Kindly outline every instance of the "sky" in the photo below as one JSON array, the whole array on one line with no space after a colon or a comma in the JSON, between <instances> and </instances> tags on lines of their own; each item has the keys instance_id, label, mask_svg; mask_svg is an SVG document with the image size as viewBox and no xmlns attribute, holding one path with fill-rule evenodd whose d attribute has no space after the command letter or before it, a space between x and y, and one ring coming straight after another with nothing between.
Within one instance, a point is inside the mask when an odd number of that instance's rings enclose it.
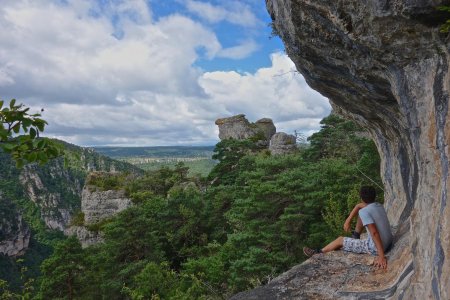
<instances>
[{"instance_id":1,"label":"sky","mask_svg":"<svg viewBox=\"0 0 450 300\"><path fill-rule=\"evenodd\" d=\"M218 142L218 129L214 120L243 113L251 123L262 118L271 118L278 130L291 134L296 130L308 136L320 128L319 121L331 111L328 100L310 88L284 51L284 46L278 37L271 37L270 19L263 0L19 0L0 0L0 98L7 101L14 98L37 112L44 108L42 116L49 124L44 132L45 136L54 137L82 146L151 146L174 145L213 145Z\"/></svg>"}]
</instances>

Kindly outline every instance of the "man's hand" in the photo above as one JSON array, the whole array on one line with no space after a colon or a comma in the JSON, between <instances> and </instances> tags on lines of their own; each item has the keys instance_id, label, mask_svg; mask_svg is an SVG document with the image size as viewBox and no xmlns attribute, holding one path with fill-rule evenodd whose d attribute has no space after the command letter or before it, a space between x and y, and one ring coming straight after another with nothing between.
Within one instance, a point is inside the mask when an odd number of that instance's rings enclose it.
<instances>
[{"instance_id":1,"label":"man's hand","mask_svg":"<svg viewBox=\"0 0 450 300\"><path fill-rule=\"evenodd\" d=\"M373 262L374 268L378 270L379 269L387 269L387 260L385 256L376 256Z\"/></svg>"}]
</instances>

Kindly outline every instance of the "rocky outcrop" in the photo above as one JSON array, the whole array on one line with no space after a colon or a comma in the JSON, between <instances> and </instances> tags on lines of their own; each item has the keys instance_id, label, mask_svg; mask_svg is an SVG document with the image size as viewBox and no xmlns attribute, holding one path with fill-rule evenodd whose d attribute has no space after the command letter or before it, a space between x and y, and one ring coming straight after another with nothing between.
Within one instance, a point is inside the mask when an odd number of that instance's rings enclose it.
<instances>
[{"instance_id":1,"label":"rocky outcrop","mask_svg":"<svg viewBox=\"0 0 450 300\"><path fill-rule=\"evenodd\" d=\"M132 204L131 200L125 196L125 190L112 190L102 191L96 190L91 186L87 186L82 191L81 210L84 214L84 220L86 225L97 223L112 216L125 209L131 206Z\"/></svg>"},{"instance_id":2,"label":"rocky outcrop","mask_svg":"<svg viewBox=\"0 0 450 300\"><path fill-rule=\"evenodd\" d=\"M1 207L0 216L0 254L8 256L19 256L25 253L30 241L30 229L23 219L21 215L13 203L7 199L0 193L0 209Z\"/></svg>"},{"instance_id":3,"label":"rocky outcrop","mask_svg":"<svg viewBox=\"0 0 450 300\"><path fill-rule=\"evenodd\" d=\"M402 227L395 229L394 244L393 248L386 254L390 262L388 270L375 270L372 266L374 257L369 255L355 254L342 251L338 251L317 255L303 263L282 274L266 285L251 291L240 293L230 299L237 300L272 300L276 299L280 300L311 299L323 300L340 299L398 299L404 294L406 285L413 273L413 264L411 252L409 247L410 239L410 232L409 223L404 223Z\"/></svg>"},{"instance_id":4,"label":"rocky outcrop","mask_svg":"<svg viewBox=\"0 0 450 300\"><path fill-rule=\"evenodd\" d=\"M80 195L82 185L78 176L71 176L68 170L63 166L61 162L55 161L45 169L41 169L36 165L29 165L25 166L20 174L19 179L29 199L37 205L40 209L42 218L48 228L63 231L71 220L71 212L75 209L66 203L65 198L76 198ZM65 181L64 189L55 190L43 183L44 179L51 182L53 178L58 178L59 183Z\"/></svg>"},{"instance_id":5,"label":"rocky outcrop","mask_svg":"<svg viewBox=\"0 0 450 300\"><path fill-rule=\"evenodd\" d=\"M77 237L81 244L83 248L85 248L96 244L101 243L105 240L104 239L101 233L101 232L96 231L92 231L87 228L84 226L72 226L68 228L64 231L64 235L70 236L74 235Z\"/></svg>"},{"instance_id":6,"label":"rocky outcrop","mask_svg":"<svg viewBox=\"0 0 450 300\"><path fill-rule=\"evenodd\" d=\"M271 118L263 118L261 119L256 121L255 124L259 131L264 136L264 140L269 141L270 141L271 137L276 133L276 128Z\"/></svg>"},{"instance_id":7,"label":"rocky outcrop","mask_svg":"<svg viewBox=\"0 0 450 300\"><path fill-rule=\"evenodd\" d=\"M279 132L279 133L274 134L270 140L270 142L269 149L272 155L278 155L289 154L295 152L297 149L296 141L296 137L293 135L289 135L283 132Z\"/></svg>"},{"instance_id":8,"label":"rocky outcrop","mask_svg":"<svg viewBox=\"0 0 450 300\"><path fill-rule=\"evenodd\" d=\"M403 299L450 299L450 216L449 147L450 141L449 102L450 84L449 59L450 38L448 34L439 32L439 24L450 17L436 10L436 6L450 3L443 0L388 1L382 0L338 0L334 1L288 0L266 0L267 7L272 17L275 30L283 40L287 52L310 86L329 98L333 105L368 129L376 143L382 159L381 169L385 188L385 205L392 224L412 223L410 241L405 247L410 252L414 262L411 276L405 277ZM382 291L390 286L379 286ZM304 288L299 280L298 289ZM313 278L309 284L314 284Z\"/></svg>"},{"instance_id":9,"label":"rocky outcrop","mask_svg":"<svg viewBox=\"0 0 450 300\"><path fill-rule=\"evenodd\" d=\"M238 115L227 118L223 118L216 120L215 124L219 126L219 137L221 140L228 139L234 139L238 140L251 139L255 141L256 145L262 148L269 148L269 149L273 155L278 155L292 153L296 151L296 137L282 132L276 133L276 128L271 119L267 118L262 118L254 123L250 123L243 114Z\"/></svg>"},{"instance_id":10,"label":"rocky outcrop","mask_svg":"<svg viewBox=\"0 0 450 300\"><path fill-rule=\"evenodd\" d=\"M81 201L81 212L83 216L83 226L72 226L63 231L67 235L76 235L84 248L98 243L103 242L103 237L101 232L97 230L90 230L93 224L95 226L108 219L132 205L132 201L126 197L125 191L124 189L110 190L103 190L93 185L90 185L90 178L98 178L118 175L116 172L92 172L87 179L87 183L83 189Z\"/></svg>"},{"instance_id":11,"label":"rocky outcrop","mask_svg":"<svg viewBox=\"0 0 450 300\"><path fill-rule=\"evenodd\" d=\"M103 171L112 172L124 170L128 171L134 174L139 174L143 172L135 167L124 162L116 161L107 157L98 154L89 148L82 148L67 144L68 151L72 151L77 154L69 152L69 156L74 154L75 158L66 168L62 159L56 159L43 166L32 164L25 166L20 173L19 180L24 189L27 196L40 210L41 217L48 228L63 231L69 226L73 213L80 210L82 191L88 171Z\"/></svg>"},{"instance_id":12,"label":"rocky outcrop","mask_svg":"<svg viewBox=\"0 0 450 300\"><path fill-rule=\"evenodd\" d=\"M219 137L221 140L228 139L235 139L240 140L252 138L256 137L260 140L268 142L273 134L277 131L271 119L265 118L259 120L255 123L251 123L247 120L243 114L242 114L230 117L218 119L215 123L219 128Z\"/></svg>"}]
</instances>

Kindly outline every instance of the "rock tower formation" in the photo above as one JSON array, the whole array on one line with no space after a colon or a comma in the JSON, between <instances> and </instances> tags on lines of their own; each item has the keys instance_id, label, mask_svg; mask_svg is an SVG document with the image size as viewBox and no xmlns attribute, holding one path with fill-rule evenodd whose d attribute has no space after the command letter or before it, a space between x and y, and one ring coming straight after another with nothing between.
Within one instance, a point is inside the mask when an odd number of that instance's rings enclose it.
<instances>
[{"instance_id":1,"label":"rock tower formation","mask_svg":"<svg viewBox=\"0 0 450 300\"><path fill-rule=\"evenodd\" d=\"M297 151L296 142L296 137L282 132L276 132L276 128L271 118L263 118L253 123L251 123L246 119L244 114L240 114L235 116L225 118L217 119L215 123L219 128L219 137L221 140L228 139L234 139L238 140L251 139L255 140L256 144L263 148L266 147L270 150L273 155L279 155L288 154Z\"/></svg>"},{"instance_id":2,"label":"rock tower formation","mask_svg":"<svg viewBox=\"0 0 450 300\"><path fill-rule=\"evenodd\" d=\"M382 173L385 189L386 208L391 222L397 226L410 225L410 236L406 256L410 255L412 266L406 278L402 288L390 296L395 298L412 299L450 299L450 218L449 145L450 141L449 100L450 85L449 60L450 37L448 33L439 33L439 26L450 16L435 9L440 5L450 5L448 0L391 0L338 0L334 1L316 0L265 0L273 21L275 30L283 40L288 54L309 85L330 99L333 106L342 113L352 118L368 129L376 143L382 158ZM380 291L389 287L380 285Z\"/></svg>"},{"instance_id":3,"label":"rock tower formation","mask_svg":"<svg viewBox=\"0 0 450 300\"><path fill-rule=\"evenodd\" d=\"M260 119L255 123L251 123L246 119L244 114L241 114L225 118L217 119L215 123L219 128L219 137L221 140L226 139L238 139L236 140L252 138L259 134L262 141L269 141L273 134L275 134L276 130L272 120L267 118Z\"/></svg>"},{"instance_id":4,"label":"rock tower formation","mask_svg":"<svg viewBox=\"0 0 450 300\"><path fill-rule=\"evenodd\" d=\"M88 176L87 183L82 190L81 203L81 211L84 217L84 226L72 226L63 231L67 235L76 235L84 248L104 241L100 231L89 231L89 225L94 225L111 217L131 206L132 204L131 200L125 196L125 189L111 190L100 190L96 187L88 184L90 180L89 177L103 177L116 174L114 172L101 172L97 171L89 174Z\"/></svg>"}]
</instances>

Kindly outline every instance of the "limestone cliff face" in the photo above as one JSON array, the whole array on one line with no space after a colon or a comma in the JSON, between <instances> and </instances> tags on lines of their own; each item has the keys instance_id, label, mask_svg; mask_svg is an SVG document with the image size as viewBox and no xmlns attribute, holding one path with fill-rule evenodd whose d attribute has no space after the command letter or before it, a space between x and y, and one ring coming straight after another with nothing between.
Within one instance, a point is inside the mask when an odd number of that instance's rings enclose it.
<instances>
[{"instance_id":1,"label":"limestone cliff face","mask_svg":"<svg viewBox=\"0 0 450 300\"><path fill-rule=\"evenodd\" d=\"M104 241L103 240L102 233L98 231L93 231L89 230L89 225L93 225L111 217L132 205L131 199L127 198L123 189L113 190L106 190L104 191L92 185L86 184L82 191L81 204L81 211L84 216L84 226L72 226L63 231L67 235L76 235L84 248ZM112 173L102 172L94 172L88 176L107 176ZM89 177L86 181L89 182Z\"/></svg>"},{"instance_id":2,"label":"limestone cliff face","mask_svg":"<svg viewBox=\"0 0 450 300\"><path fill-rule=\"evenodd\" d=\"M117 161L96 153L92 149L79 147L69 144L65 144L69 159L69 165L65 167L62 158L56 159L43 166L32 164L26 166L20 170L16 169L9 155L0 152L0 159L2 163L0 167L0 181L12 183L0 188L0 194L5 193L10 195L10 202L6 203L6 199L0 198L0 252L12 256L23 254L29 245L30 231L21 214L25 208L19 206L25 204L15 203L21 199L32 202L39 211L39 215L48 228L62 231L66 231L70 224L73 214L81 209L81 196L86 177L88 172L97 170L104 171L127 171L133 174L140 174L144 171L124 162ZM1 250L12 247L17 250ZM6 217L1 216L4 212ZM18 227L22 229L16 231Z\"/></svg>"},{"instance_id":3,"label":"limestone cliff face","mask_svg":"<svg viewBox=\"0 0 450 300\"><path fill-rule=\"evenodd\" d=\"M19 256L23 254L28 247L30 239L30 230L28 226L24 221L22 217L12 202L7 199L0 193L1 210L0 213L0 254L3 254L7 256Z\"/></svg>"},{"instance_id":4,"label":"limestone cliff face","mask_svg":"<svg viewBox=\"0 0 450 300\"><path fill-rule=\"evenodd\" d=\"M28 165L24 167L20 174L19 179L29 199L35 203L40 209L42 218L48 228L63 231L70 221L72 212L76 209L77 203L68 201L68 198L73 199L78 199L81 192L83 182L83 178L71 173L68 169L63 166L61 161L54 161L45 169L40 168L36 165ZM65 184L55 189L51 184L53 178L58 178L58 182L64 182ZM43 179L47 181L45 185Z\"/></svg>"},{"instance_id":5,"label":"limestone cliff face","mask_svg":"<svg viewBox=\"0 0 450 300\"><path fill-rule=\"evenodd\" d=\"M382 158L382 172L385 189L386 206L390 220L395 226L410 221L411 235L407 248L411 256L412 272L401 297L405 299L450 299L450 206L448 202L450 193L449 170L449 144L450 140L449 101L450 84L449 59L450 38L448 34L440 33L438 24L450 17L436 10L436 6L450 4L450 1L434 0L389 1L383 0L338 0L334 1L316 0L266 0L267 7L272 17L275 29L284 42L287 52L305 78L309 85L330 99L335 108L358 122L369 130L376 143Z\"/></svg>"},{"instance_id":6,"label":"limestone cliff face","mask_svg":"<svg viewBox=\"0 0 450 300\"><path fill-rule=\"evenodd\" d=\"M114 190L100 191L91 186L86 186L83 190L82 194L81 209L84 214L85 225L94 224L99 222L114 215L123 210L131 206L132 204L131 200L125 196L125 190Z\"/></svg>"}]
</instances>

